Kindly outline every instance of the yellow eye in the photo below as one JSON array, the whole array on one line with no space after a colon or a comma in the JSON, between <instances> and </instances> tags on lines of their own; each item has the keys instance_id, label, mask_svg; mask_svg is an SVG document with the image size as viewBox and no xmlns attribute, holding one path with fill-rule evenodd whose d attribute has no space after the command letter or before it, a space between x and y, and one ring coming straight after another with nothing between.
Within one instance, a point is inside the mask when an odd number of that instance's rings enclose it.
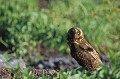
<instances>
[{"instance_id":1,"label":"yellow eye","mask_svg":"<svg viewBox=\"0 0 120 79\"><path fill-rule=\"evenodd\" d=\"M77 34L80 35L79 31Z\"/></svg>"}]
</instances>

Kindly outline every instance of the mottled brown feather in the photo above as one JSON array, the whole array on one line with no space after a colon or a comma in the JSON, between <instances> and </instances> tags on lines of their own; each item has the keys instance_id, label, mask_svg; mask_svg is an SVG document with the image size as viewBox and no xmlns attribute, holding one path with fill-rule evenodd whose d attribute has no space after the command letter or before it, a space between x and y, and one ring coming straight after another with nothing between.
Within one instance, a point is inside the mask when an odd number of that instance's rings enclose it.
<instances>
[{"instance_id":1,"label":"mottled brown feather","mask_svg":"<svg viewBox=\"0 0 120 79\"><path fill-rule=\"evenodd\" d=\"M101 62L100 58L98 54L92 46L85 40L84 35L81 29L77 27L73 28L71 28L68 32L67 37L67 41L69 42L67 42L70 48L71 54L71 55L78 63L80 65L86 69L87 70L91 72L97 70L95 69L99 68Z\"/></svg>"}]
</instances>

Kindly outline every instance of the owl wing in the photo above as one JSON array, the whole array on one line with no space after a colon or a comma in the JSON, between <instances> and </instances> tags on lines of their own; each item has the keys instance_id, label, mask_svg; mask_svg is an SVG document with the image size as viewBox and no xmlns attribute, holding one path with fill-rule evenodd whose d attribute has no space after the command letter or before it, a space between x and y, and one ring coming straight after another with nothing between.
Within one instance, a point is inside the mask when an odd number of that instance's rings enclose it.
<instances>
[{"instance_id":1,"label":"owl wing","mask_svg":"<svg viewBox=\"0 0 120 79\"><path fill-rule=\"evenodd\" d=\"M84 42L80 44L79 43L79 47L84 50L88 52L94 59L97 59L98 55L96 51L94 49L89 43L85 42Z\"/></svg>"}]
</instances>

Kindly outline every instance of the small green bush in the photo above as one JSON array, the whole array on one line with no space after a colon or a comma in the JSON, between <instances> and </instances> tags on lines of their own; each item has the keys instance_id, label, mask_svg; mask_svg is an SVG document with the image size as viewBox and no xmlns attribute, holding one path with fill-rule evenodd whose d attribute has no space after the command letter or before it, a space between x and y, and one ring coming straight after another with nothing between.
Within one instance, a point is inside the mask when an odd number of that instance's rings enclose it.
<instances>
[{"instance_id":1,"label":"small green bush","mask_svg":"<svg viewBox=\"0 0 120 79\"><path fill-rule=\"evenodd\" d=\"M32 15L34 16L35 15L34 12L31 11L31 8L32 7L28 6L27 2L21 1L12 0L12 2L8 0L9 1L5 1L3 0L1 1L0 2L1 6L0 9L1 13L0 11L0 22L1 20L0 29L0 37L2 37L2 41L3 40L8 44L8 48L10 48L19 55L21 55L27 52L27 50L30 45L31 41L32 41L34 40L31 40L32 36L32 34L29 34L32 32L32 28L33 26L29 24L33 24ZM32 42L32 44L33 43L35 42Z\"/></svg>"}]
</instances>

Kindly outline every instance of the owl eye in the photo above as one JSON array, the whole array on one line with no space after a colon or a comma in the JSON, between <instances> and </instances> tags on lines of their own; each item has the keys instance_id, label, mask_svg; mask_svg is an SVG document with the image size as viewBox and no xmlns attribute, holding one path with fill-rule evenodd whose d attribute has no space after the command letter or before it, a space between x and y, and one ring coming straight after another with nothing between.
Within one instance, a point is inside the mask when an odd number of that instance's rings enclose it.
<instances>
[{"instance_id":1,"label":"owl eye","mask_svg":"<svg viewBox=\"0 0 120 79\"><path fill-rule=\"evenodd\" d=\"M79 35L80 35L80 32L76 33Z\"/></svg>"}]
</instances>

